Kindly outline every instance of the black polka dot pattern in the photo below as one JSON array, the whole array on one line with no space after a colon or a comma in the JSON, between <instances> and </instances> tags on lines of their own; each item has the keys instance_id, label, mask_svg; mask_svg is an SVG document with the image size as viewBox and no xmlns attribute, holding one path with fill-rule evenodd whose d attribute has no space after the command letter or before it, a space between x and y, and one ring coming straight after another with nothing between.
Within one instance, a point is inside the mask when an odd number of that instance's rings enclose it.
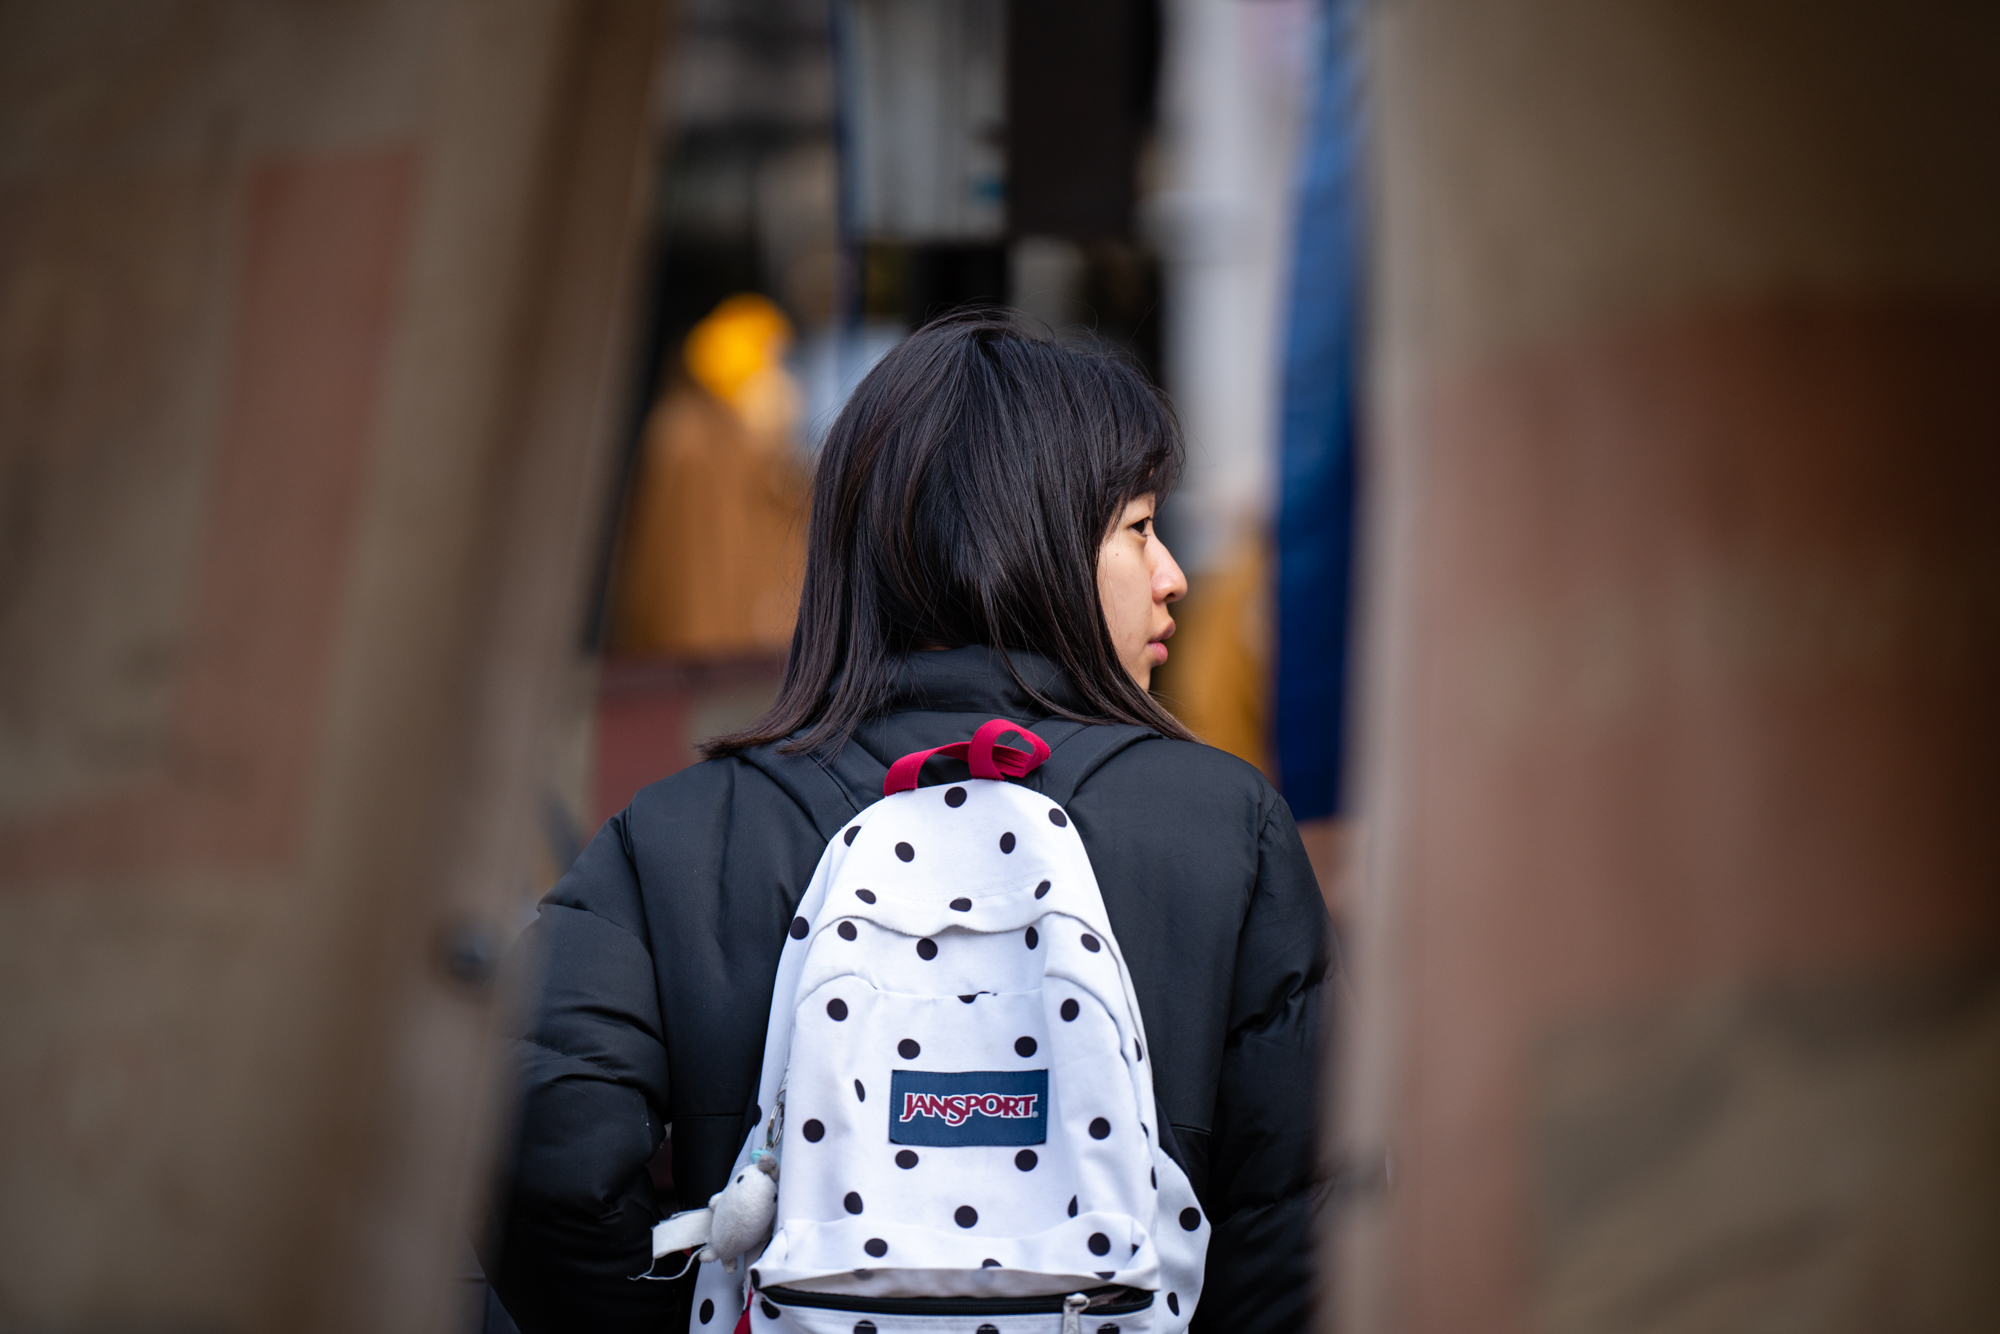
<instances>
[{"instance_id":1,"label":"black polka dot pattern","mask_svg":"<svg viewBox=\"0 0 2000 1334\"><path fill-rule=\"evenodd\" d=\"M1096 1334L1119 1334L1119 1327L1114 1323L1105 1323L1098 1327ZM1099 1275L1105 1277L1110 1277L1110 1275Z\"/></svg>"},{"instance_id":2,"label":"black polka dot pattern","mask_svg":"<svg viewBox=\"0 0 2000 1334\"><path fill-rule=\"evenodd\" d=\"M999 1334L998 1328L989 1323L978 1327L974 1334Z\"/></svg>"},{"instance_id":3,"label":"black polka dot pattern","mask_svg":"<svg viewBox=\"0 0 2000 1334\"><path fill-rule=\"evenodd\" d=\"M852 1086L857 1105L854 1114L867 1119L885 1114L881 1106L865 1107L871 1096L862 1078L855 1078L855 1067L864 1067L887 1055L900 1080L913 1078L907 1072L921 1065L925 1069L953 1070L977 1066L988 1070L1006 1068L1017 1071L1048 1063L1065 1048L1063 1038L1072 1043L1089 1040L1092 1066L1105 1067L1109 1057L1108 1071L1119 1086L1107 1094L1097 1089L1097 1075L1085 1080L1074 1089L1067 1089L1069 1107L1057 1109L1072 1136L1079 1129L1086 1130L1092 1143L1102 1147L1069 1150L1044 1164L1045 1144L1023 1147L1018 1139L1012 1149L993 1154L985 1171L993 1170L1010 1157L1022 1178L1013 1194L1023 1197L1022 1202L1037 1194L1045 1201L1052 1195L1060 1199L1058 1192L1062 1183L1080 1187L1090 1178L1087 1166L1105 1154L1124 1155L1146 1147L1146 1158L1154 1154L1150 1145L1133 1145L1124 1129L1113 1137L1112 1128L1124 1125L1123 1117L1130 1106L1122 1092L1123 1077L1119 1059L1117 1030L1133 1031L1136 1015L1129 1016L1120 995L1098 1000L1081 980L1095 978L1108 961L1117 962L1117 952L1110 948L1114 940L1109 935L1099 936L1089 923L1092 918L1101 921L1102 906L1094 906L1099 899L1092 886L1088 867L1081 859L1081 844L1067 837L1034 832L1042 827L1034 814L1035 793L1023 789L997 788L991 783L980 787L981 809L965 816L969 824L957 824L958 814L946 814L939 806L960 813L970 812L970 786L942 784L936 788L908 795L901 814L893 803L876 814L891 821L875 830L870 852L849 864L836 857L829 865L827 890L832 893L827 908L806 919L801 904L792 919L786 919L787 944L796 942L810 949L828 952L824 962L831 975L860 968L857 961L866 958L883 972L883 981L872 985L886 985L886 990L920 993L930 1007L945 1001L951 993L951 982L974 984L975 991L958 995L962 1005L978 1005L978 1010L967 1009L956 1025L938 1020L952 1017L932 1009L917 1011L904 1009L900 997L891 997L886 1002L872 991L856 1003L820 991L821 999L831 1022L843 1024L851 1017L858 1025L851 1037L869 1036L859 1060L849 1044L826 1042L833 1032L816 1035L821 1039L815 1044L810 1033L795 1038L794 1057L801 1051L819 1053L810 1064L794 1068L791 1086L794 1097L786 1100L799 1104L794 1114L799 1131L793 1147L808 1156L798 1165L805 1172L811 1162L822 1164L812 1171L853 1172L845 1182L834 1174L811 1192L818 1197L812 1211L818 1219L852 1217L842 1250L853 1246L856 1233L865 1239L861 1264L879 1266L874 1270L854 1269L853 1274L882 1274L890 1263L905 1265L921 1263L916 1253L862 1230L861 1218L880 1216L885 1209L898 1220L890 1228L904 1222L928 1223L933 1229L944 1221L939 1215L949 1214L956 1226L952 1229L954 1235L962 1231L966 1235L955 1264L977 1263L981 1268L1007 1269L1015 1262L995 1259L975 1260L980 1252L971 1249L972 1233L1006 1231L1009 1236L1016 1235L1009 1210L994 1215L991 1210L1002 1207L995 1199L1007 1200L1005 1183L1000 1184L1001 1195L992 1195L993 1184L979 1185L976 1178L961 1177L962 1166L953 1155L928 1163L929 1149L891 1143L886 1146L899 1170L913 1172L921 1166L927 1171L924 1178L911 1177L905 1188L929 1182L939 1186L948 1180L957 1183L936 1194L926 1191L932 1203L912 1213L897 1199L881 1193L890 1188L881 1174L888 1164L863 1153L861 1169L853 1169L850 1159L831 1157L834 1140L832 1132L845 1126L844 1101L837 1092L843 1078ZM1148 1178L1162 1227L1170 1216L1183 1222L1185 1242L1164 1244L1159 1258L1162 1279L1157 1296L1163 1308L1172 1311L1178 1328L1178 1316L1192 1312L1191 1304L1183 1310L1176 1293L1168 1292L1199 1277L1182 1271L1187 1259L1182 1253L1207 1232L1201 1221L1205 1209L1180 1209L1173 1201L1176 1196L1184 1203L1188 1198L1187 1186L1170 1166L1167 1175L1170 1179L1162 1183L1159 1171L1150 1171ZM1095 1263L1113 1265L1112 1271L1090 1269L1092 1263L1070 1251L1071 1259L1058 1267L1087 1277L1071 1281L1090 1288L1093 1281L1087 1276L1095 1272L1105 1282L1117 1282L1119 1261L1110 1258L1118 1238L1100 1230L1083 1234L1087 1244L1086 1254L1095 1257ZM1039 956L1043 925L1051 925L1053 919L1042 915L1042 902L1053 898L1053 877L1061 873L1067 876L1063 902L1058 906L1065 914L1068 941L1081 945L1084 952L1093 956L1087 966L1068 953L1064 927L1058 925L1051 944L1052 956ZM911 890L898 888L893 873L882 870L881 849L894 850L900 863L925 880L913 881L913 885L929 880L927 893L937 895L920 903ZM1023 987L1016 975L1034 979L1027 984L1031 987L1042 985L1043 964L1054 969L1066 958L1071 961L1063 970L1075 969L1073 976L1060 978L1062 985L1056 986L1057 977L1052 974L1048 983L1054 994L1018 997L1011 994ZM999 864L990 860L996 855L1004 857L1025 849L1026 859L1021 869L1045 870L1048 877L1022 878L1007 886L1003 881L1012 878L999 871ZM873 911L877 904L891 901L915 910L926 905L933 915L938 907L949 907L953 915L947 919L933 916L926 922L920 918L886 917ZM1034 954L1028 960L1007 952L997 937L990 945L1001 952L990 957L980 952L989 947L978 943L988 935L1003 936L1009 927L1019 931L1023 947ZM1001 903L1021 904L1017 896L1022 888L1028 889L1037 906L1008 923L987 920ZM720 1312L724 1330L742 1308L729 1308L727 1300L719 1296L707 1304L699 1325L704 1334L715 1326L714 1316ZM992 884L976 899L962 889L956 893L934 882L947 876L958 878L958 858L967 862L963 884ZM1101 1198L1105 1192L1098 1188L1093 1195L1093 1211L1107 1211L1104 1217L1131 1212L1134 1206L1121 1199ZM751 1279L752 1315L759 1329L766 1328L764 1305L774 1301L757 1282ZM1066 836L1072 824L1066 812L1052 805L1042 808L1052 828ZM960 1326L960 1334L991 1334L990 1327L976 1325L980 1319L998 1320L998 1313L982 1312ZM1094 1015L1104 1015L1111 1020L1109 1027L1094 1016L1091 1025L1080 1025L1083 996L1093 995ZM861 1312L854 1312L830 1327L844 1331L874 1326L872 1315L858 1325L849 1323L860 1320ZM956 852L948 846L942 853L934 840L941 835L962 841L969 834L973 840L970 846ZM1064 1023L1048 1029L1056 1035L1057 1048L1047 1048L1041 1039L1052 1009ZM915 871L916 840L929 838L925 873ZM1068 1222L1082 1222L1080 1190L1067 1201ZM1104 1334L1116 1334L1127 1317L1120 1315L1115 1325L1098 1325L1087 1322L1082 1327ZM864 889L854 884L864 876L883 879L890 885L887 890ZM1123 1053L1124 1058L1141 1064L1146 1060L1141 1041L1135 1038L1131 1049ZM1008 1067L998 1044L1012 1043L1019 1066ZM859 824L844 829L841 833L850 847L858 847ZM777 1324L798 1317L788 1307L780 1307L771 1319ZM910 956L898 953L901 947L912 947L923 965L913 970L909 963ZM919 936L897 932L928 925L936 932L935 936ZM985 1055L973 1060L970 1053L959 1048L973 1042ZM1035 1002L1026 1014L1012 1007L1029 998ZM995 841L987 844L985 853L978 852L977 838L982 835ZM865 921L871 924L867 942L862 943L860 925ZM872 1196L875 1215L864 1213L863 1200ZM892 986L898 971L910 981L905 987ZM881 1074L865 1076L877 1084L875 1092L882 1096ZM1075 1245L1075 1234L1067 1234L1059 1249ZM949 959L943 957L943 946L948 939L954 951ZM801 1083L800 1070L812 1071L811 1083ZM846 1214L836 1212L830 1207L835 1199L840 1200ZM854 895L843 906L838 897L842 891ZM1144 1249L1143 1243L1132 1246L1134 1265L1138 1251ZM844 1026L836 1031L842 1039L851 1035ZM855 1257L849 1249L844 1262L852 1266ZM1080 1152L1084 1163L1074 1164L1069 1160ZM901 1103L903 1094L899 1088L891 1101ZM976 1207L970 1200L977 1195L986 1202ZM960 1202L953 1205L948 1195L960 1194ZM812 1025L809 1016L800 1026L808 1031ZM1093 1102L1102 1115L1088 1114ZM899 1027L907 1035L899 1039L893 1036ZM894 1053L881 1052L884 1045L895 1047ZM867 1139L883 1134L877 1122L878 1127ZM820 1111L835 1119L831 1122L817 1115ZM920 1027L925 1035L920 1042L915 1033ZM808 1111L816 1113L811 1119L799 1115ZM843 1170L836 1165L845 1161L851 1165ZM877 1053L871 1058L864 1055L868 1050ZM893 1108L886 1114L894 1121ZM1032 1212L1048 1207L1046 1202ZM1005 1036L1011 1027L1014 1037ZM1137 1229L1126 1239L1139 1235ZM1086 1169L1080 1172L1072 1171L1080 1166ZM1026 916L1032 924L1019 920ZM880 1105L881 1096L872 1100ZM1119 1235L1125 1235L1122 1223ZM1006 828L1018 824L1020 829ZM997 823L1003 830L993 829ZM1116 1137L1118 1145L1110 1143Z\"/></svg>"},{"instance_id":4,"label":"black polka dot pattern","mask_svg":"<svg viewBox=\"0 0 2000 1334\"><path fill-rule=\"evenodd\" d=\"M768 1300L760 1298L760 1306L763 1313L768 1319L778 1319L781 1313L777 1307Z\"/></svg>"},{"instance_id":5,"label":"black polka dot pattern","mask_svg":"<svg viewBox=\"0 0 2000 1334\"><path fill-rule=\"evenodd\" d=\"M853 1329L853 1334L877 1334L877 1326L871 1321L865 1319L856 1323Z\"/></svg>"},{"instance_id":6,"label":"black polka dot pattern","mask_svg":"<svg viewBox=\"0 0 2000 1334\"><path fill-rule=\"evenodd\" d=\"M699 1322L707 1325L713 1318L715 1308L712 1299L704 1299L699 1309Z\"/></svg>"}]
</instances>

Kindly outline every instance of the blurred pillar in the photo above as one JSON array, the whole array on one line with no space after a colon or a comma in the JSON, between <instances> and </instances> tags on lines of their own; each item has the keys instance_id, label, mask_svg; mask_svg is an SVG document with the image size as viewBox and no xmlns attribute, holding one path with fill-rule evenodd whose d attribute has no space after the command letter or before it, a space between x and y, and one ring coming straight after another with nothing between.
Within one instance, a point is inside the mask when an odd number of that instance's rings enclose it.
<instances>
[{"instance_id":1,"label":"blurred pillar","mask_svg":"<svg viewBox=\"0 0 2000 1334\"><path fill-rule=\"evenodd\" d=\"M1363 814L1369 851L1360 912L1358 1045L1342 1120L1340 1311L1347 1331L1967 1330L2000 1328L2000 448L2000 79L2000 9L1969 4L1383 0L1373 15L1380 303Z\"/></svg>"},{"instance_id":2,"label":"blurred pillar","mask_svg":"<svg viewBox=\"0 0 2000 1334\"><path fill-rule=\"evenodd\" d=\"M554 765L559 694L578 636L582 571L619 372L625 261L637 216L659 0L445 0L329 5L303 0L139 7L106 2L8 7L0 29L0 789L0 1326L38 1330L409 1331L458 1327L454 1283L493 1131L489 1046L498 942L530 887L539 773Z\"/></svg>"},{"instance_id":3,"label":"blurred pillar","mask_svg":"<svg viewBox=\"0 0 2000 1334\"><path fill-rule=\"evenodd\" d=\"M1261 540L1270 509L1283 316L1282 289L1287 267L1301 88L1307 69L1312 9L1304 0L1245 5L1229 0L1165 0L1159 110L1163 170L1143 208L1145 225L1161 254L1165 289L1164 385L1175 401L1187 437L1188 467L1162 525L1197 589L1182 610L1193 616L1201 574L1224 565L1248 536Z\"/></svg>"},{"instance_id":4,"label":"blurred pillar","mask_svg":"<svg viewBox=\"0 0 2000 1334\"><path fill-rule=\"evenodd\" d=\"M1164 0L1159 100L1159 149L1145 174L1153 188L1141 206L1142 220L1162 260L1162 383L1175 402L1187 441L1183 480L1161 516L1161 531L1190 577L1190 595L1174 609L1179 629L1154 689L1197 736L1268 768L1270 646L1269 523L1272 514L1286 288L1302 95L1310 73L1313 8L1309 0L1240 4L1233 0Z\"/></svg>"}]
</instances>

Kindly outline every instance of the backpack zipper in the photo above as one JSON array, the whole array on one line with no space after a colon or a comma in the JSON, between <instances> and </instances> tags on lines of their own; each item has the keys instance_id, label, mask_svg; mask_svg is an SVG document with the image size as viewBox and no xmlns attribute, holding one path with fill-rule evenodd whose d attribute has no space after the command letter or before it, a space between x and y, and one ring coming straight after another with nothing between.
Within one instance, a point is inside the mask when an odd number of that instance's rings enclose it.
<instances>
[{"instance_id":1,"label":"backpack zipper","mask_svg":"<svg viewBox=\"0 0 2000 1334\"><path fill-rule=\"evenodd\" d=\"M1009 1298L873 1298L806 1291L779 1286L759 1290L760 1296L779 1306L826 1309L865 1314L957 1316L1035 1314L1069 1314L1087 1309L1091 1315L1126 1315L1150 1308L1156 1298L1153 1292L1114 1286L1092 1289L1081 1293ZM1124 1293L1136 1293L1130 1297L1118 1297Z\"/></svg>"}]
</instances>

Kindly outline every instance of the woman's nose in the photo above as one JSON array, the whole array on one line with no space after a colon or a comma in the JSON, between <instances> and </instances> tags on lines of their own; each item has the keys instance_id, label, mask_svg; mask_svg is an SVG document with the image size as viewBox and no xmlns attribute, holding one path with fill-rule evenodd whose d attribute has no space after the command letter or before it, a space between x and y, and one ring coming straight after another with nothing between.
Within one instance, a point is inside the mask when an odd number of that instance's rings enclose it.
<instances>
[{"instance_id":1,"label":"woman's nose","mask_svg":"<svg viewBox=\"0 0 2000 1334\"><path fill-rule=\"evenodd\" d=\"M1156 538L1153 542L1157 549L1153 573L1152 584L1156 599L1164 603L1171 603L1185 596L1188 585L1184 574L1167 547Z\"/></svg>"}]
</instances>

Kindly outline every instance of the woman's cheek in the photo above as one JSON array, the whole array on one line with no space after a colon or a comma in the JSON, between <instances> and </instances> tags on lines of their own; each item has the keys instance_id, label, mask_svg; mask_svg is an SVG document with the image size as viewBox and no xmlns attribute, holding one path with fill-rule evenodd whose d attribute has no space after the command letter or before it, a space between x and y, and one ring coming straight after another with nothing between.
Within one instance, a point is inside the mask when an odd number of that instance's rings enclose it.
<instances>
[{"instance_id":1,"label":"woman's cheek","mask_svg":"<svg viewBox=\"0 0 2000 1334\"><path fill-rule=\"evenodd\" d=\"M1111 596L1107 601L1107 616L1114 641L1123 657L1130 659L1138 654L1148 637L1147 628L1151 604L1149 579L1139 562L1126 558L1116 562L1113 572Z\"/></svg>"}]
</instances>

